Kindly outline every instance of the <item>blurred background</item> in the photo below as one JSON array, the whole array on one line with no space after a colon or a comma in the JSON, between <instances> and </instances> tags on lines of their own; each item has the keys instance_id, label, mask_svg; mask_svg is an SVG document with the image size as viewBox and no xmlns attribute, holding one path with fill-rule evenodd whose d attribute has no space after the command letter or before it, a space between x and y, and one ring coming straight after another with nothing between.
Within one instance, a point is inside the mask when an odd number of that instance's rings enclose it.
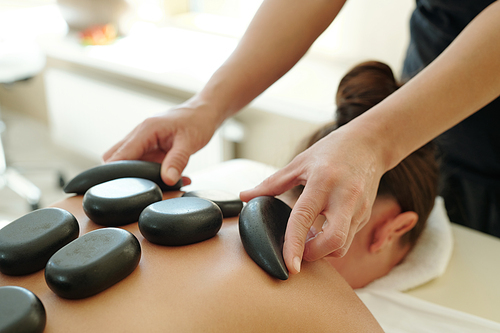
<instances>
[{"instance_id":1,"label":"blurred background","mask_svg":"<svg viewBox=\"0 0 500 333\"><path fill-rule=\"evenodd\" d=\"M0 221L9 221L24 215L32 209L46 206L65 197L61 186L80 172L101 163L101 154L146 117L167 109L185 100L198 91L233 50L261 2L254 0L0 0L0 127L5 163L0 160ZM349 0L331 27L319 38L305 57L287 74L241 112L222 126L207 147L192 157L186 171L186 175L219 162L234 158L247 158L278 167L284 166L292 157L299 142L318 126L332 119L334 109L334 96L338 82L350 67L364 60L379 60L388 63L398 75L408 41L408 20L414 5L413 0Z\"/></svg>"}]
</instances>

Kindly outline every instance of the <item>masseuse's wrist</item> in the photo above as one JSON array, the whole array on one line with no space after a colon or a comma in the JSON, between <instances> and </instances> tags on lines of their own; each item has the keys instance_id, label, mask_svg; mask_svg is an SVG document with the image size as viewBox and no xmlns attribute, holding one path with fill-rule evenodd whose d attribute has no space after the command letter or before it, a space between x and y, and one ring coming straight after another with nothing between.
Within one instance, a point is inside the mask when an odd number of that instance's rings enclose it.
<instances>
[{"instance_id":1,"label":"masseuse's wrist","mask_svg":"<svg viewBox=\"0 0 500 333\"><path fill-rule=\"evenodd\" d=\"M344 126L350 137L356 141L361 151L364 151L365 157L371 160L370 162L375 167L375 172L380 173L380 176L397 165L405 156L401 153L402 149L398 145L399 143L388 133L389 129L381 122L374 121L362 115Z\"/></svg>"},{"instance_id":2,"label":"masseuse's wrist","mask_svg":"<svg viewBox=\"0 0 500 333\"><path fill-rule=\"evenodd\" d=\"M204 118L212 124L214 125L215 129L219 127L231 114L226 110L215 100L199 94L197 94L190 99L183 103L180 107L185 108L192 110L196 112L203 113Z\"/></svg>"}]
</instances>

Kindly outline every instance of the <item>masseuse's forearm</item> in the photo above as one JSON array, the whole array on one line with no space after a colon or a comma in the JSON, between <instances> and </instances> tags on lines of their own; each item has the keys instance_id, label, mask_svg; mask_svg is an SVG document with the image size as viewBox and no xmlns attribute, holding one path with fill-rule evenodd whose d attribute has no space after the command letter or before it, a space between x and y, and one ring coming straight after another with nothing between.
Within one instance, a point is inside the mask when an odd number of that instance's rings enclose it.
<instances>
[{"instance_id":1,"label":"masseuse's forearm","mask_svg":"<svg viewBox=\"0 0 500 333\"><path fill-rule=\"evenodd\" d=\"M354 120L346 130L352 131L353 135L363 133L367 144L371 145L379 155L383 157L386 170L392 168L410 153L475 112L500 95L500 2L495 2L474 19L455 40L435 61L396 92L359 118Z\"/></svg>"},{"instance_id":2,"label":"masseuse's forearm","mask_svg":"<svg viewBox=\"0 0 500 333\"><path fill-rule=\"evenodd\" d=\"M223 119L221 121L235 113L245 106L288 71L305 53L316 39L329 25L339 12L345 0L265 0L253 19L241 41L233 53L228 59L214 74L201 92L190 101L191 105L210 105L210 109L217 111Z\"/></svg>"}]
</instances>

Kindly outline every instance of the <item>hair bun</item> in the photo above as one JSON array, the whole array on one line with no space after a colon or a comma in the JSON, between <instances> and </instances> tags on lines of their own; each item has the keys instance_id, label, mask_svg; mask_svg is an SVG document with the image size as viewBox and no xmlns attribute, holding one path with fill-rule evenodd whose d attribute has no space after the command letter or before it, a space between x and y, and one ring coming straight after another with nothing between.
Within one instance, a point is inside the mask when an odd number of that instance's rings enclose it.
<instances>
[{"instance_id":1,"label":"hair bun","mask_svg":"<svg viewBox=\"0 0 500 333\"><path fill-rule=\"evenodd\" d=\"M360 115L380 102L399 88L399 86L390 67L383 63L376 61L368 61L360 64L356 66L347 73L340 82L336 97L337 110L336 111L336 121L338 128Z\"/></svg>"}]
</instances>

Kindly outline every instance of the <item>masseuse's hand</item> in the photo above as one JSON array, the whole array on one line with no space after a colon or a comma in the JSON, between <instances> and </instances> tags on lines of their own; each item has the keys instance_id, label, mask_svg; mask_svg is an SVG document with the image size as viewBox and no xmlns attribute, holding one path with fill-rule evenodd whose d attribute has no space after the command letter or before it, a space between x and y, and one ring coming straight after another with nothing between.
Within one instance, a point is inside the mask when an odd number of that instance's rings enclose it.
<instances>
[{"instance_id":1,"label":"masseuse's hand","mask_svg":"<svg viewBox=\"0 0 500 333\"><path fill-rule=\"evenodd\" d=\"M168 185L174 185L179 179L188 162L190 156L208 143L217 128L220 124L219 117L216 113L205 106L195 108L187 105L181 106L146 119L133 130L122 140L116 144L103 155L104 162L108 162L120 160L143 160L157 162L162 164L161 173L163 181Z\"/></svg>"},{"instance_id":2,"label":"masseuse's hand","mask_svg":"<svg viewBox=\"0 0 500 333\"><path fill-rule=\"evenodd\" d=\"M290 272L299 273L302 258L311 261L327 256L341 257L346 253L356 232L367 223L371 213L371 208L375 199L380 179L385 171L368 142L358 136L352 136L342 128L333 132L296 157L285 167L277 172L255 188L241 193L240 196L243 201L247 201L254 197L265 195L276 196L300 184L306 186L292 210L287 227L283 252L286 265ZM307 235L314 221L319 214L324 215L327 221L322 230L306 242Z\"/></svg>"}]
</instances>

